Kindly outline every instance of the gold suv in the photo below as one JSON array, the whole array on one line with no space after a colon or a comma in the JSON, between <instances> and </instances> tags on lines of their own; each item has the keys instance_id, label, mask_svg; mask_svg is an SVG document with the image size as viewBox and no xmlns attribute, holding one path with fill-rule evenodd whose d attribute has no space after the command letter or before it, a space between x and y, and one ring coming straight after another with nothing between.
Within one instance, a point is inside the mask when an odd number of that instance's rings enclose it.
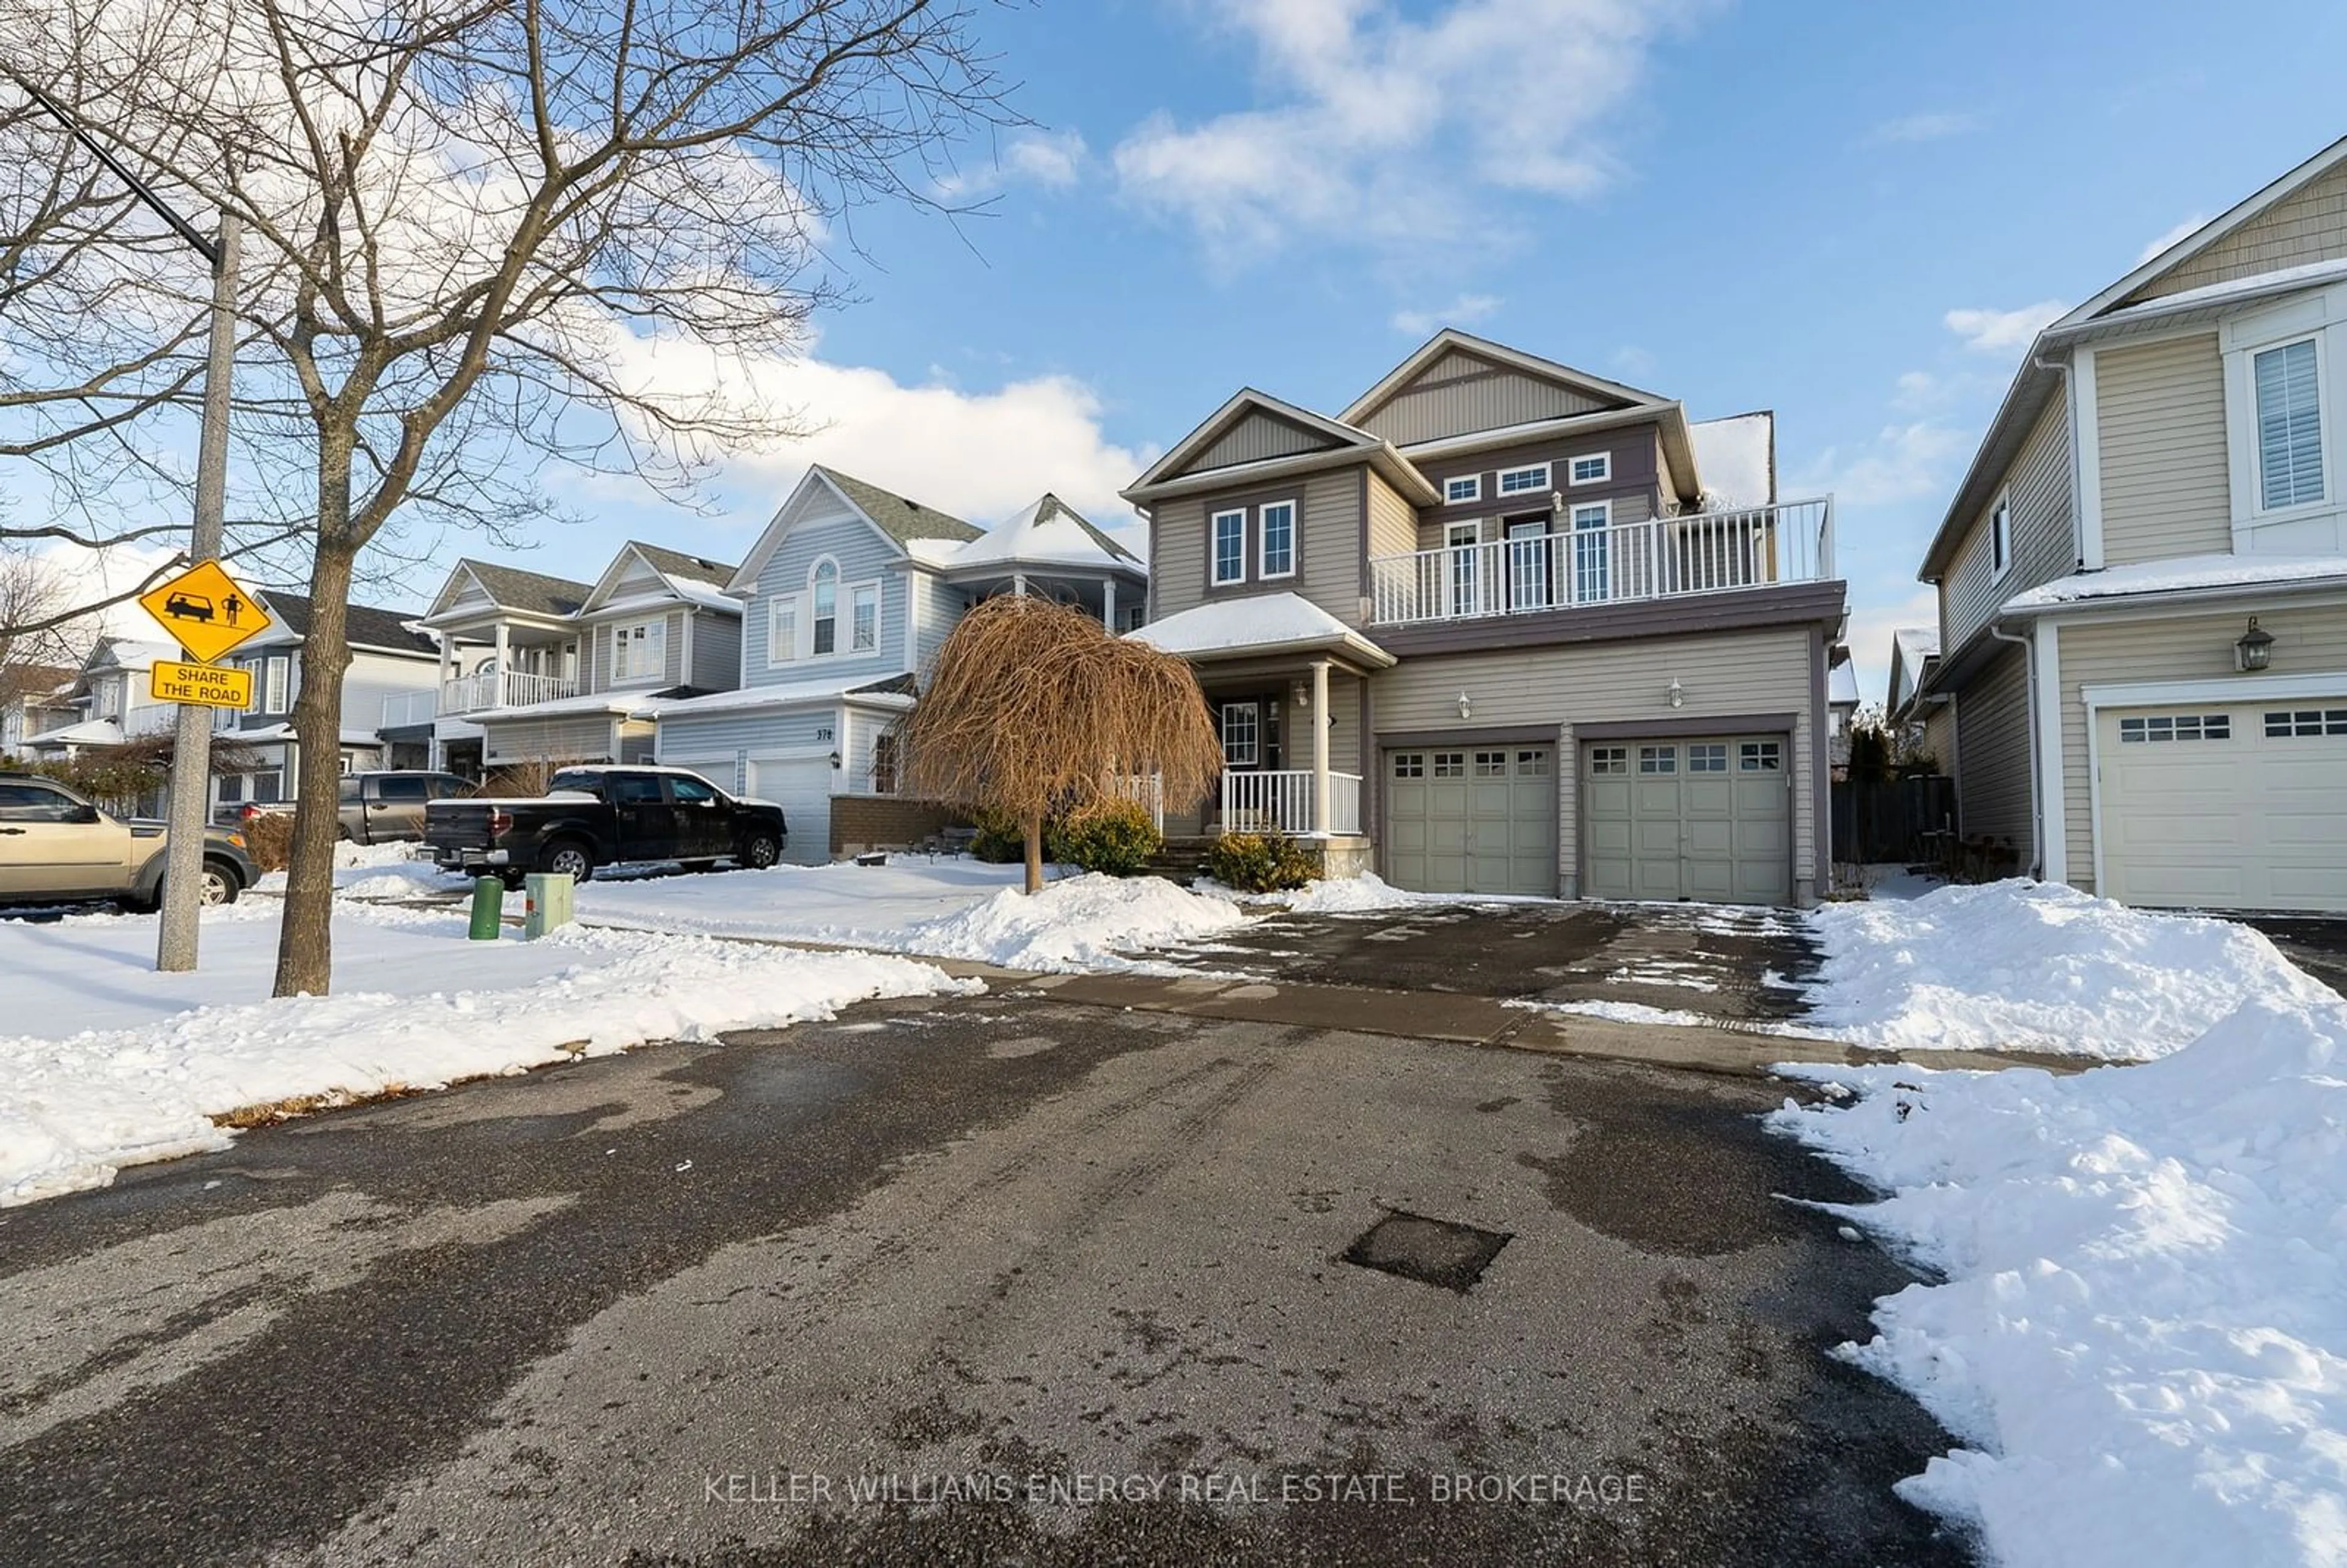
<instances>
[{"instance_id":1,"label":"gold suv","mask_svg":"<svg viewBox=\"0 0 2347 1568\"><path fill-rule=\"evenodd\" d=\"M0 904L49 904L109 900L137 909L152 908L158 903L164 866L165 830L162 824L118 820L73 790L55 781L33 774L0 773ZM230 904L260 876L240 833L206 830L199 897L203 905Z\"/></svg>"}]
</instances>

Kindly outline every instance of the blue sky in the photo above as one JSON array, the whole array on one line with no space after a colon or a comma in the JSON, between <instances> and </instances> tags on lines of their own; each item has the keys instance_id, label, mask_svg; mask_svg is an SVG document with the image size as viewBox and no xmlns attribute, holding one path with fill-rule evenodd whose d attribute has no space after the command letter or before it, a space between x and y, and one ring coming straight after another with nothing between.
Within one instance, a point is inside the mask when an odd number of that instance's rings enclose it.
<instances>
[{"instance_id":1,"label":"blue sky","mask_svg":"<svg viewBox=\"0 0 2347 1568\"><path fill-rule=\"evenodd\" d=\"M983 522L1051 487L1099 516L1117 507L1112 491L1245 383L1332 413L1445 322L1685 400L1693 417L1775 408L1785 493L1834 489L1865 692L1879 696L1889 626L1930 617L1912 569L2036 322L2127 272L2155 240L2229 206L2342 134L2337 61L2347 56L2347 5L2278 0L2223 14L2178 0L1912 5L1602 0L1049 0L981 13L1032 129L1008 131L962 159L956 189L995 204L957 225L912 210L858 215L857 303L825 318L806 364L775 374L826 429L809 442L734 463L714 519L645 504L610 485L568 487L596 517L517 562L582 575L630 533L729 558L743 552L808 459L824 459Z\"/></svg>"}]
</instances>

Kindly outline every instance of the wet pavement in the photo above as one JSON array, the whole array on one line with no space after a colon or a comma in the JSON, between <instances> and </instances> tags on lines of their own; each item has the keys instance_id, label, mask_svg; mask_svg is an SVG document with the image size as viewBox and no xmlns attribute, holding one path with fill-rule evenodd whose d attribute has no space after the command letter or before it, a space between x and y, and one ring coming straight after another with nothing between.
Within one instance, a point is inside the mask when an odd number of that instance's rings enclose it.
<instances>
[{"instance_id":1,"label":"wet pavement","mask_svg":"<svg viewBox=\"0 0 2347 1568\"><path fill-rule=\"evenodd\" d=\"M11 1563L1957 1563L1965 1553L1890 1491L1950 1441L1911 1401L1827 1355L1905 1275L1798 1200L1855 1197L1846 1180L1758 1126L1786 1086L1391 1035L1084 1006L1030 989L980 999L867 1004L832 1022L594 1061L259 1130L227 1152L126 1173L113 1188L0 1213L0 1561ZM1584 937L1532 927L1543 958Z\"/></svg>"},{"instance_id":2,"label":"wet pavement","mask_svg":"<svg viewBox=\"0 0 2347 1568\"><path fill-rule=\"evenodd\" d=\"M1800 1016L1802 986L1815 973L1819 955L1806 926L1788 911L1706 905L1526 902L1437 905L1354 915L1280 915L1224 939L1158 956L1195 970L1305 984L1361 986L1543 1002L1613 1002L1692 1015L1720 1023L1776 1021Z\"/></svg>"},{"instance_id":3,"label":"wet pavement","mask_svg":"<svg viewBox=\"0 0 2347 1568\"><path fill-rule=\"evenodd\" d=\"M2244 922L2265 933L2292 963L2347 998L2347 917L2268 916L2244 917Z\"/></svg>"}]
</instances>

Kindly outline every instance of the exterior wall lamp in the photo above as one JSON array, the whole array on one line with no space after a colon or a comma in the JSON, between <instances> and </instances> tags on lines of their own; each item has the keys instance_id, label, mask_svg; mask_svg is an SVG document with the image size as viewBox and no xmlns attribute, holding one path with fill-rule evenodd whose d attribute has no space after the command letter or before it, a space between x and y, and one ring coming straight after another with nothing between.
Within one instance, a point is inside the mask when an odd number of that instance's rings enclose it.
<instances>
[{"instance_id":1,"label":"exterior wall lamp","mask_svg":"<svg viewBox=\"0 0 2347 1568\"><path fill-rule=\"evenodd\" d=\"M1685 692L1682 682L1675 676L1671 682L1667 691L1667 701L1670 707L1676 709L1684 707Z\"/></svg>"},{"instance_id":2,"label":"exterior wall lamp","mask_svg":"<svg viewBox=\"0 0 2347 1568\"><path fill-rule=\"evenodd\" d=\"M1291 687L1291 698L1294 704L1299 711L1308 709L1310 698L1310 688L1306 682L1298 681Z\"/></svg>"},{"instance_id":3,"label":"exterior wall lamp","mask_svg":"<svg viewBox=\"0 0 2347 1568\"><path fill-rule=\"evenodd\" d=\"M829 755L828 759L830 767L835 771L842 767L843 760L841 754L836 751L833 751Z\"/></svg>"},{"instance_id":4,"label":"exterior wall lamp","mask_svg":"<svg viewBox=\"0 0 2347 1568\"><path fill-rule=\"evenodd\" d=\"M1460 718L1463 721L1471 718L1471 699L1466 692L1462 691L1458 697L1457 705Z\"/></svg>"},{"instance_id":5,"label":"exterior wall lamp","mask_svg":"<svg viewBox=\"0 0 2347 1568\"><path fill-rule=\"evenodd\" d=\"M2250 617L2245 634L2234 643L2236 671L2250 672L2264 671L2270 667L2274 637L2260 629L2256 617Z\"/></svg>"}]
</instances>

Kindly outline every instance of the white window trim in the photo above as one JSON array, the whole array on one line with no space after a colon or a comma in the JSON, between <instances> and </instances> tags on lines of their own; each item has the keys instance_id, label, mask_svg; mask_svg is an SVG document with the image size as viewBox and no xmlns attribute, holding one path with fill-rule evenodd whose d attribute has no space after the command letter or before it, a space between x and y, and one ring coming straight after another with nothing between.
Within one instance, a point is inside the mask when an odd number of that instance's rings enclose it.
<instances>
[{"instance_id":1,"label":"white window trim","mask_svg":"<svg viewBox=\"0 0 2347 1568\"><path fill-rule=\"evenodd\" d=\"M1610 500L1575 503L1568 508L1568 520L1573 532L1593 531L1612 527L1611 507L1612 504ZM1597 521L1585 525L1583 520L1583 514L1596 514Z\"/></svg>"},{"instance_id":2,"label":"white window trim","mask_svg":"<svg viewBox=\"0 0 2347 1568\"><path fill-rule=\"evenodd\" d=\"M1209 580L1213 586L1226 586L1243 583L1246 580L1246 548L1247 515L1245 508L1225 508L1209 514L1208 555ZM1223 521L1235 518L1238 527L1238 548L1235 553L1236 575L1223 576L1220 545Z\"/></svg>"},{"instance_id":3,"label":"white window trim","mask_svg":"<svg viewBox=\"0 0 2347 1568\"><path fill-rule=\"evenodd\" d=\"M665 677L667 645L667 614L614 622L611 629L610 665L612 672L611 688L660 684ZM630 634L640 630L647 632L643 644L648 653L654 641L649 633L657 630L659 651L658 667L649 673L620 674L622 643Z\"/></svg>"},{"instance_id":4,"label":"white window trim","mask_svg":"<svg viewBox=\"0 0 2347 1568\"><path fill-rule=\"evenodd\" d=\"M2243 346L2240 352L2245 396L2245 421L2248 444L2250 518L2259 523L2317 515L2336 507L2337 487L2334 476L2332 396L2327 332L2319 330L2286 334L2269 342ZM2322 470L2322 493L2315 500L2270 507L2265 503L2254 364L2260 355L2287 349L2301 343L2311 343L2315 352L2315 379L2318 405L2318 446Z\"/></svg>"},{"instance_id":5,"label":"white window trim","mask_svg":"<svg viewBox=\"0 0 2347 1568\"><path fill-rule=\"evenodd\" d=\"M1494 475L1494 497L1503 499L1511 497L1541 494L1551 489L1551 464L1542 463L1500 470ZM1535 474L1539 477L1534 483L1512 488L1506 482L1512 477Z\"/></svg>"},{"instance_id":6,"label":"white window trim","mask_svg":"<svg viewBox=\"0 0 2347 1568\"><path fill-rule=\"evenodd\" d=\"M2336 411L2347 396L2332 337L2347 332L2347 289L2335 287L2223 323L2220 331L2234 550L2250 552L2257 529L2339 516L2347 489L2341 482L2342 425ZM2325 498L2282 508L2265 509L2260 469L2253 356L2311 337L2316 343L2321 452L2324 462Z\"/></svg>"},{"instance_id":7,"label":"white window trim","mask_svg":"<svg viewBox=\"0 0 2347 1568\"><path fill-rule=\"evenodd\" d=\"M1471 504L1481 500L1482 474L1454 477L1444 481L1443 497L1445 505ZM1453 493L1453 487L1463 486L1468 487L1463 494Z\"/></svg>"},{"instance_id":8,"label":"white window trim","mask_svg":"<svg viewBox=\"0 0 2347 1568\"><path fill-rule=\"evenodd\" d=\"M826 553L816 558L809 564L805 593L806 610L801 632L802 658L809 660L827 660L838 658L843 648L839 623L842 619L843 601L848 594L849 585L835 558ZM817 652L815 647L815 626L820 617L816 590L818 574L826 564L832 568L835 593L832 616L834 625L834 648L829 653Z\"/></svg>"},{"instance_id":9,"label":"white window trim","mask_svg":"<svg viewBox=\"0 0 2347 1568\"><path fill-rule=\"evenodd\" d=\"M776 594L768 600L766 635L766 664L770 670L796 662L801 656L799 644L801 627L805 618L803 612L802 594ZM791 612L790 635L785 639L777 637L777 618L785 609ZM778 651L786 641L787 651Z\"/></svg>"},{"instance_id":10,"label":"white window trim","mask_svg":"<svg viewBox=\"0 0 2347 1568\"><path fill-rule=\"evenodd\" d=\"M1263 753L1264 713L1259 701L1221 703L1218 711L1217 735L1223 746L1225 767L1259 768ZM1253 721L1248 754L1243 758L1232 756L1228 749L1229 716L1240 709L1248 712Z\"/></svg>"},{"instance_id":11,"label":"white window trim","mask_svg":"<svg viewBox=\"0 0 2347 1568\"><path fill-rule=\"evenodd\" d=\"M1463 548L1481 544L1482 519L1478 518L1447 524L1445 531L1445 548ZM1468 536L1463 539L1459 537L1462 532Z\"/></svg>"},{"instance_id":12,"label":"white window trim","mask_svg":"<svg viewBox=\"0 0 2347 1568\"><path fill-rule=\"evenodd\" d=\"M876 655L881 650L885 605L881 581L874 579L851 585L846 589L847 646L842 651L849 656ZM873 619L872 644L867 649L856 646L856 609L857 597L868 591L872 599Z\"/></svg>"},{"instance_id":13,"label":"white window trim","mask_svg":"<svg viewBox=\"0 0 2347 1568\"><path fill-rule=\"evenodd\" d=\"M1297 574L1300 553L1300 501L1294 499L1283 499L1263 503L1256 507L1257 562L1258 579L1265 580L1291 579ZM1288 507L1288 565L1286 570L1275 572L1269 569L1267 547L1268 528L1263 518L1267 512L1278 507Z\"/></svg>"},{"instance_id":14,"label":"white window trim","mask_svg":"<svg viewBox=\"0 0 2347 1568\"><path fill-rule=\"evenodd\" d=\"M2014 554L2010 491L2001 491L1992 504L1987 519L1987 535L1991 583L2001 581L2012 569Z\"/></svg>"},{"instance_id":15,"label":"white window trim","mask_svg":"<svg viewBox=\"0 0 2347 1568\"><path fill-rule=\"evenodd\" d=\"M1567 487L1608 483L1612 480L1611 451L1582 454L1566 459ZM1602 466L1598 473L1586 478L1581 477L1577 471L1581 464L1591 461L1596 462Z\"/></svg>"}]
</instances>

